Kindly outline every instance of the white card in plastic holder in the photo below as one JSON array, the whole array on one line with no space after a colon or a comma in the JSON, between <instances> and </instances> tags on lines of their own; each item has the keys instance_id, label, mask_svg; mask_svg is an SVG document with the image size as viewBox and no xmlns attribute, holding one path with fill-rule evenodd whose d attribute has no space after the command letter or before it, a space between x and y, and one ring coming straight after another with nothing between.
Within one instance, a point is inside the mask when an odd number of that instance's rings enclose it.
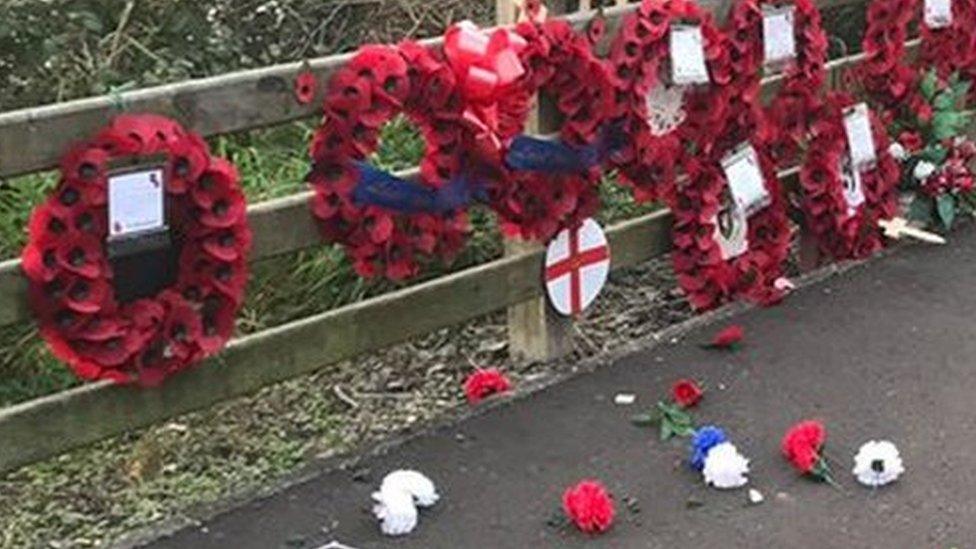
<instances>
[{"instance_id":1,"label":"white card in plastic holder","mask_svg":"<svg viewBox=\"0 0 976 549\"><path fill-rule=\"evenodd\" d=\"M727 201L725 205L715 217L713 221L715 228L713 238L719 247L722 260L727 260L737 257L748 251L748 221L745 212L733 201Z\"/></svg>"},{"instance_id":2,"label":"white card in plastic holder","mask_svg":"<svg viewBox=\"0 0 976 549\"><path fill-rule=\"evenodd\" d=\"M794 6L775 7L771 6L763 6L763 31L764 65L768 67L775 67L783 65L796 58L796 44L794 20Z\"/></svg>"},{"instance_id":3,"label":"white card in plastic holder","mask_svg":"<svg viewBox=\"0 0 976 549\"><path fill-rule=\"evenodd\" d=\"M924 0L924 11L923 20L925 25L931 29L937 29L951 26L953 21L952 6L952 0Z\"/></svg>"},{"instance_id":4,"label":"white card in plastic holder","mask_svg":"<svg viewBox=\"0 0 976 549\"><path fill-rule=\"evenodd\" d=\"M841 162L840 170L843 186L843 195L847 205L847 216L852 217L856 212L858 207L866 201L863 188L860 171L853 169L850 160L845 157Z\"/></svg>"},{"instance_id":5,"label":"white card in plastic holder","mask_svg":"<svg viewBox=\"0 0 976 549\"><path fill-rule=\"evenodd\" d=\"M860 103L845 110L844 117L844 124L851 160L855 168L862 170L872 167L876 160L876 150L872 132L868 108L865 103Z\"/></svg>"},{"instance_id":6,"label":"white card in plastic holder","mask_svg":"<svg viewBox=\"0 0 976 549\"><path fill-rule=\"evenodd\" d=\"M160 229L165 226L164 209L164 172L162 168L147 168L134 171L127 171L108 176L108 200L109 238L118 238Z\"/></svg>"},{"instance_id":7,"label":"white card in plastic holder","mask_svg":"<svg viewBox=\"0 0 976 549\"><path fill-rule=\"evenodd\" d=\"M670 55L672 84L676 85L697 84L709 83L709 76L705 58L704 43L701 27L696 25L676 25L671 25L669 34L670 46Z\"/></svg>"},{"instance_id":8,"label":"white card in plastic holder","mask_svg":"<svg viewBox=\"0 0 976 549\"><path fill-rule=\"evenodd\" d=\"M763 175L755 149L751 145L745 144L726 156L722 161L722 166L733 198L748 218L770 204L771 198L765 185Z\"/></svg>"}]
</instances>

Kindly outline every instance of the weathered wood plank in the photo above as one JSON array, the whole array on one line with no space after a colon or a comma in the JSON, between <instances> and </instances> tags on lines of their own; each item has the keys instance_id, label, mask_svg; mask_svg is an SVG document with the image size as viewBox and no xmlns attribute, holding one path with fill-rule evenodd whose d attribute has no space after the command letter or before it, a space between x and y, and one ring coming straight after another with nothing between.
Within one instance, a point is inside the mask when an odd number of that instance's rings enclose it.
<instances>
[{"instance_id":1,"label":"weathered wood plank","mask_svg":"<svg viewBox=\"0 0 976 549\"><path fill-rule=\"evenodd\" d=\"M496 261L235 340L220 356L172 379L160 388L145 389L96 383L0 410L0 472L105 438L256 391L262 387L312 371L329 364L506 307L539 294L543 255L541 249ZM613 249L614 270L638 264L669 249L670 212L663 210L611 227L607 233Z\"/></svg>"}]
</instances>

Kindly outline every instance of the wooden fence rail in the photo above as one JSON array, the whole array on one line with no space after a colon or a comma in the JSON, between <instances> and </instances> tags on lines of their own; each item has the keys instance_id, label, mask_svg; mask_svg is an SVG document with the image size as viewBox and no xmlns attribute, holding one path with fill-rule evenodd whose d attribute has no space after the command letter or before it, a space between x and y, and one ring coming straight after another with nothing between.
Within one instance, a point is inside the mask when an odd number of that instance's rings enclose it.
<instances>
[{"instance_id":1,"label":"wooden fence rail","mask_svg":"<svg viewBox=\"0 0 976 549\"><path fill-rule=\"evenodd\" d=\"M152 390L95 383L0 410L0 472L110 436L253 392L267 385L315 370L322 366L538 297L541 292L542 251L537 249L516 254L437 279L233 340L222 354ZM0 178L54 167L67 145L92 133L121 111L155 112L172 116L205 136L247 130L313 116L318 105L300 106L292 98L291 83L301 65L288 64L216 77L56 105L0 114ZM321 244L307 205L308 192L251 205L247 211L255 236L252 262ZM669 250L670 213L664 210L609 227L608 235L613 251L613 270L635 265ZM16 259L0 263L0 325L28 320L25 282ZM635 9L635 5L620 5L603 10L608 29L600 51L605 51L624 15ZM344 55L312 60L311 66L322 82L350 56ZM859 55L831 61L829 68L833 75L860 61ZM729 0L706 0L701 3L724 19ZM583 28L594 13L588 10L565 17L577 28ZM822 7L864 3L860 0L821 0ZM764 90L775 88L779 78L764 79Z\"/></svg>"}]
</instances>

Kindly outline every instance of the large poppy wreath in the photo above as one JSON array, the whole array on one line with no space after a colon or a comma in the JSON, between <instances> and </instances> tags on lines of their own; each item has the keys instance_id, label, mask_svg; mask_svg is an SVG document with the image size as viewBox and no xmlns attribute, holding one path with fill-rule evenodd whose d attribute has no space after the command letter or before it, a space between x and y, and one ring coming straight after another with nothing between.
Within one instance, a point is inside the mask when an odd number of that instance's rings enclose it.
<instances>
[{"instance_id":1,"label":"large poppy wreath","mask_svg":"<svg viewBox=\"0 0 976 549\"><path fill-rule=\"evenodd\" d=\"M727 118L728 99L731 92L728 85L732 77L728 51L722 35L713 22L711 14L688 0L644 0L638 9L625 18L611 48L611 80L615 88L614 125L629 138L610 157L610 165L618 169L622 182L632 188L636 199L643 202L664 197L669 203L674 191L675 168L688 147L698 147L698 152L708 153L706 149L722 131L722 124ZM665 89L663 75L668 66L669 48L669 30L672 24L699 25L701 29L710 84L696 87L684 93L683 100L684 117L672 131L656 136L649 124L649 97L652 91Z\"/></svg>"},{"instance_id":2,"label":"large poppy wreath","mask_svg":"<svg viewBox=\"0 0 976 549\"><path fill-rule=\"evenodd\" d=\"M736 217L728 182L722 166L722 159L731 149L727 147L713 147L709 155L685 155L683 166L689 180L679 184L672 209L674 217L672 259L679 283L696 309L710 309L738 296L766 306L782 298L782 291L775 283L782 275L789 249L790 231L786 209L773 162L766 146L759 139L753 139L750 144L755 152L766 193L769 198L768 204L747 217ZM731 113L721 126L731 135L742 135L742 127L758 127L761 132L765 123L756 101L746 100L745 109L733 118ZM724 253L718 239L728 223L738 223L739 230L744 230L744 249L729 253Z\"/></svg>"},{"instance_id":3,"label":"large poppy wreath","mask_svg":"<svg viewBox=\"0 0 976 549\"><path fill-rule=\"evenodd\" d=\"M861 191L856 202L850 199L850 191L845 195L845 183L850 190L854 180L849 167L845 167L848 149L843 119L845 108L856 102L846 94L834 92L829 95L814 127L813 139L800 173L804 211L810 228L817 237L820 251L836 259L864 258L884 246L883 232L877 222L896 216L898 209L897 185L900 175L899 167L888 151L888 137L878 116L871 112L872 132L877 154L877 161L873 169L859 173Z\"/></svg>"},{"instance_id":4,"label":"large poppy wreath","mask_svg":"<svg viewBox=\"0 0 976 549\"><path fill-rule=\"evenodd\" d=\"M332 77L325 101L323 123L314 136L311 148L313 167L307 178L313 189L312 210L326 239L343 245L357 272L366 277L381 275L397 281L417 274L424 258L450 259L460 250L466 238L467 218L464 210L447 208L442 211L401 212L378 205L356 200L355 192L363 174L366 158L378 148L381 127L401 112L420 129L426 144L419 177L422 188L439 189L454 179L459 170L461 141L465 131L460 123L463 106L452 70L429 50L415 43L407 42L397 46L371 45L361 48L352 59Z\"/></svg>"},{"instance_id":5,"label":"large poppy wreath","mask_svg":"<svg viewBox=\"0 0 976 549\"><path fill-rule=\"evenodd\" d=\"M532 53L522 57L526 71L521 80L521 88L534 95L537 91L550 96L563 121L559 133L565 154L580 165L566 169L522 170L511 164L497 163L489 167L488 182L489 204L499 217L503 234L529 239L547 241L563 228L576 225L599 209L598 183L601 172L599 162L602 124L606 116L612 92L604 63L593 54L589 39L578 34L565 22L553 20L542 24L522 23L515 30L530 46L524 51Z\"/></svg>"},{"instance_id":6,"label":"large poppy wreath","mask_svg":"<svg viewBox=\"0 0 976 549\"><path fill-rule=\"evenodd\" d=\"M152 385L221 349L233 332L235 314L242 301L248 272L247 256L252 240L236 169L223 159L212 158L202 137L186 131L174 121L156 115L124 115L117 118L91 141L75 147L62 161L60 181L52 196L34 210L28 226L29 240L22 254L22 265L29 282L30 302L39 322L41 334L55 355L83 379L106 379ZM113 270L106 251L109 170L114 161L160 158L164 165L166 219L174 241L180 245L177 281L154 296L120 303L113 285Z\"/></svg>"},{"instance_id":7,"label":"large poppy wreath","mask_svg":"<svg viewBox=\"0 0 976 549\"><path fill-rule=\"evenodd\" d=\"M820 102L820 91L825 79L825 64L827 56L827 36L821 25L820 13L813 0L740 0L733 7L729 17L727 33L734 78L731 85L735 92L732 96L733 103L741 103L743 98L753 99L759 95L761 83L759 76L764 63L763 32L763 7L792 8L796 45L796 57L781 68L782 82L765 112L768 123L763 126L765 133L761 139L768 144L770 152L780 166L795 160L806 140Z\"/></svg>"},{"instance_id":8,"label":"large poppy wreath","mask_svg":"<svg viewBox=\"0 0 976 549\"><path fill-rule=\"evenodd\" d=\"M921 71L910 65L905 49L910 24L921 14L923 1L917 0L875 0L868 6L866 29L862 43L865 59L858 68L858 76L866 91L882 110L881 114L885 120L892 118L894 112L905 106L914 110L923 108L924 98L919 95L916 83ZM924 22L920 24L921 48L918 63L922 66L935 68L939 77L945 79L955 72L970 80L976 80L976 18L976 0L952 0L952 24L938 28L931 28ZM976 97L976 90L970 89L971 97Z\"/></svg>"}]
</instances>

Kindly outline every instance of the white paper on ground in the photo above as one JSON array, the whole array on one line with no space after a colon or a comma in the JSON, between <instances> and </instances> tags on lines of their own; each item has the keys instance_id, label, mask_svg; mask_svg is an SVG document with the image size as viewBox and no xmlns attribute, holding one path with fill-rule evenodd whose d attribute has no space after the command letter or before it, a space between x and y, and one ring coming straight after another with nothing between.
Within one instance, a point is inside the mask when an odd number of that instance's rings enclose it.
<instances>
[{"instance_id":1,"label":"white paper on ground","mask_svg":"<svg viewBox=\"0 0 976 549\"><path fill-rule=\"evenodd\" d=\"M727 155L722 161L722 166L733 198L748 217L754 214L770 204L771 198L766 188L758 158L754 148L746 143Z\"/></svg>"},{"instance_id":2,"label":"white paper on ground","mask_svg":"<svg viewBox=\"0 0 976 549\"><path fill-rule=\"evenodd\" d=\"M763 30L764 64L768 67L777 67L796 58L796 45L794 21L794 6L777 7L764 5L762 9L763 13Z\"/></svg>"},{"instance_id":3,"label":"white paper on ground","mask_svg":"<svg viewBox=\"0 0 976 549\"><path fill-rule=\"evenodd\" d=\"M676 25L671 25L669 35L672 84L678 85L695 84L709 83L709 76L704 54L704 40L700 26L694 25Z\"/></svg>"},{"instance_id":4,"label":"white paper on ground","mask_svg":"<svg viewBox=\"0 0 976 549\"><path fill-rule=\"evenodd\" d=\"M845 110L844 117L844 123L851 160L855 169L864 170L873 166L876 160L876 149L872 132L868 108L865 103L860 103Z\"/></svg>"},{"instance_id":5,"label":"white paper on ground","mask_svg":"<svg viewBox=\"0 0 976 549\"><path fill-rule=\"evenodd\" d=\"M164 173L162 168L152 168L144 170L127 172L108 176L108 199L109 237L120 237L163 228L165 223L164 212Z\"/></svg>"}]
</instances>

